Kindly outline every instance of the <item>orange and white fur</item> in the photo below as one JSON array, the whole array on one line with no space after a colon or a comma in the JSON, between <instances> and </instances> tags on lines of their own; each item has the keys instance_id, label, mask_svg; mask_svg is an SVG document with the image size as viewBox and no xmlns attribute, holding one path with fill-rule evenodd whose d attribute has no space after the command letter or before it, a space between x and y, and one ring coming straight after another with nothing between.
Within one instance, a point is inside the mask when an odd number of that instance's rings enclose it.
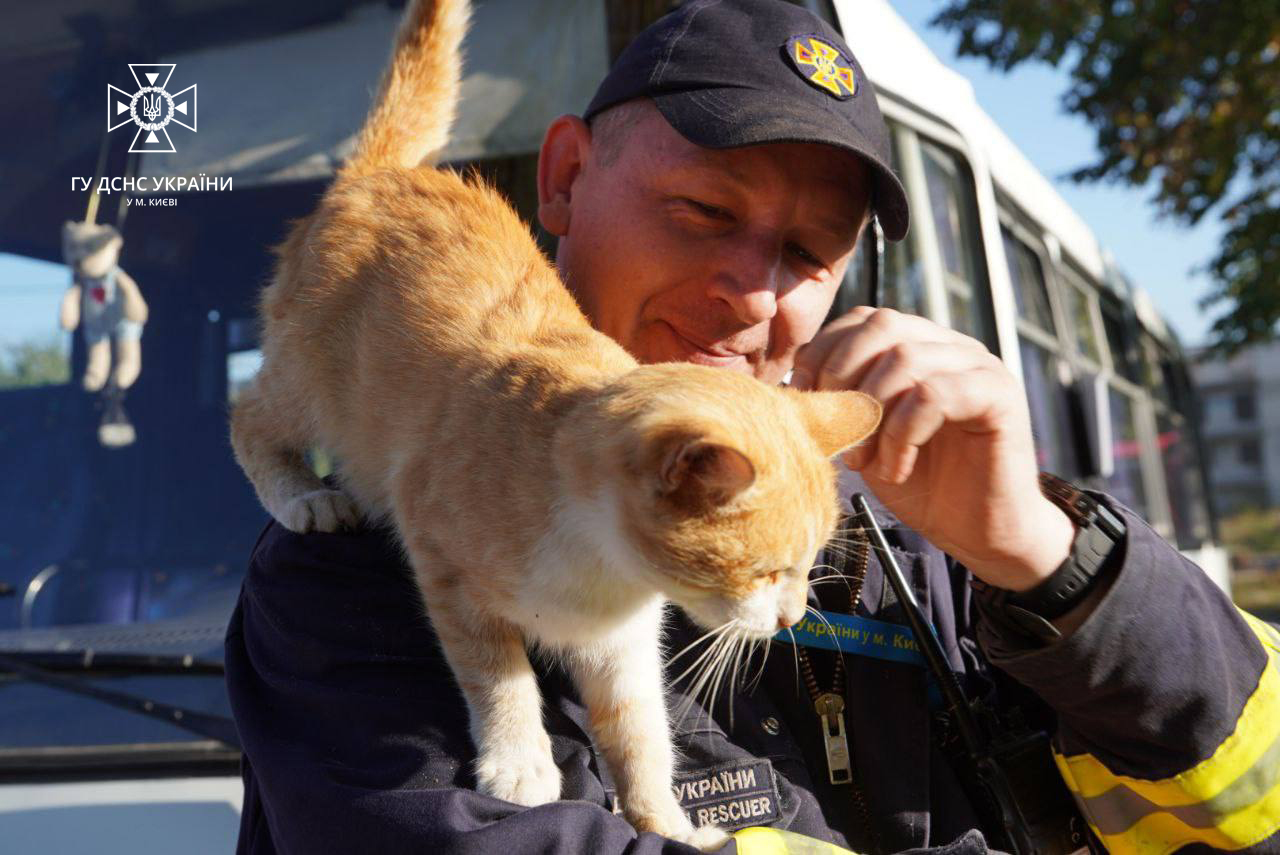
<instances>
[{"instance_id":1,"label":"orange and white fur","mask_svg":"<svg viewBox=\"0 0 1280 855\"><path fill-rule=\"evenodd\" d=\"M831 457L871 433L881 416L878 403L859 392L805 393L767 385L740 373L688 364L640 365L613 340L594 330L519 218L492 187L431 166L445 145L459 92L461 43L470 11L465 0L414 1L406 11L378 97L354 150L313 214L294 224L260 303L264 365L231 414L233 450L264 506L280 523L297 532L359 525L360 517L393 525L413 569L423 602L469 708L479 791L530 807L559 798L560 786L527 647L553 654L567 667L588 710L592 734L616 780L625 816L635 826L714 849L726 836L716 827L694 829L672 793L673 755L664 698L660 634L664 603L674 600L705 628L728 626L743 638L765 639L803 615L809 567L839 516ZM328 489L305 464L304 449L322 446L336 458L339 490Z\"/></svg>"}]
</instances>

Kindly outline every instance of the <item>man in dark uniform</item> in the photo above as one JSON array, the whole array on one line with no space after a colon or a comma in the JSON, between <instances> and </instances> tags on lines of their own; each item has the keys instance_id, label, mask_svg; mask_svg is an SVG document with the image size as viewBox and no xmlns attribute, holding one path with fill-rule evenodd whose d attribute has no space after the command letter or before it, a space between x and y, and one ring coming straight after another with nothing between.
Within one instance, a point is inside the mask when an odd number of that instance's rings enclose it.
<instances>
[{"instance_id":1,"label":"man in dark uniform","mask_svg":"<svg viewBox=\"0 0 1280 855\"><path fill-rule=\"evenodd\" d=\"M907 231L906 196L889 166L889 139L871 86L837 32L805 11L777 0L693 0L649 28L624 52L583 117L563 116L548 129L538 170L539 219L559 241L556 266L594 324L645 362L684 360L739 370L776 384L793 365L796 387L865 390L885 403L885 417L874 439L848 456L842 490L872 493L874 514L942 643L948 665L971 695L1054 728L1054 763L1099 844L1112 851L1170 852L1184 847L1280 853L1280 633L1234 608L1207 578L1130 511L1104 496L1040 489L1024 394L1018 381L980 343L921 318L873 308L859 308L819 330L871 215L893 241ZM475 792L466 711L389 530L294 534L272 522L260 537L227 638L227 680L245 752L241 852L692 853L688 846L633 830L614 810L613 787L587 734L584 710L559 668L540 667L546 723L563 781L562 801L525 810ZM672 723L682 768L675 786L692 819L739 830L738 852L897 851L938 847L957 852L983 852L994 829L945 744L947 725L925 668L891 644L852 646L845 655L777 642L756 683ZM904 609L873 558L855 598L847 579L814 586L811 603L827 613L902 625ZM828 738L838 722L852 755L846 765ZM843 547L819 558L854 575ZM673 651L693 638L678 619Z\"/></svg>"}]
</instances>

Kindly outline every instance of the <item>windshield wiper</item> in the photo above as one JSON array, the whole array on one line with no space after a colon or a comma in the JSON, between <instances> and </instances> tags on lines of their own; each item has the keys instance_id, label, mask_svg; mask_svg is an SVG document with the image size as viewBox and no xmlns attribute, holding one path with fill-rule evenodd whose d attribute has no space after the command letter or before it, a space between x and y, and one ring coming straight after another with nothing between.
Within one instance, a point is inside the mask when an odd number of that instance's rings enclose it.
<instances>
[{"instance_id":1,"label":"windshield wiper","mask_svg":"<svg viewBox=\"0 0 1280 855\"><path fill-rule=\"evenodd\" d=\"M224 674L224 666L220 661L198 658L188 654L180 655L101 651L87 648L68 650L0 650L0 656L42 669L59 672L82 672L100 676L160 675L164 674L220 676Z\"/></svg>"},{"instance_id":2,"label":"windshield wiper","mask_svg":"<svg viewBox=\"0 0 1280 855\"><path fill-rule=\"evenodd\" d=\"M166 722L195 734L220 741L237 750L242 749L233 720L227 717L188 709L130 694L103 688L66 676L62 672L72 672L97 676L128 676L157 674L222 675L223 667L220 663L183 656L119 653L96 653L92 649L72 652L46 651L13 651L0 653L0 671L17 674L33 682L81 696L92 698L108 705Z\"/></svg>"}]
</instances>

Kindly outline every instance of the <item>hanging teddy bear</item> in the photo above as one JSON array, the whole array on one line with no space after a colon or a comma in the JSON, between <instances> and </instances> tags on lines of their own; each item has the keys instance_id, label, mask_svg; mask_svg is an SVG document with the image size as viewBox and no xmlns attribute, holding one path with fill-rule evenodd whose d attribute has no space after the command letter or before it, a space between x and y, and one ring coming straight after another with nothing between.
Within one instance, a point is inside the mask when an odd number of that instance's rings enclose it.
<instances>
[{"instance_id":1,"label":"hanging teddy bear","mask_svg":"<svg viewBox=\"0 0 1280 855\"><path fill-rule=\"evenodd\" d=\"M89 222L65 222L63 232L63 259L73 272L73 283L64 296L60 312L61 327L69 331L80 328L87 347L87 364L81 384L86 391L95 392L102 389L110 377L114 387L122 391L130 387L138 378L141 368L141 333L148 316L148 308L135 281L117 265L123 241L120 233L112 225ZM112 338L116 346L113 376L112 371Z\"/></svg>"}]
</instances>

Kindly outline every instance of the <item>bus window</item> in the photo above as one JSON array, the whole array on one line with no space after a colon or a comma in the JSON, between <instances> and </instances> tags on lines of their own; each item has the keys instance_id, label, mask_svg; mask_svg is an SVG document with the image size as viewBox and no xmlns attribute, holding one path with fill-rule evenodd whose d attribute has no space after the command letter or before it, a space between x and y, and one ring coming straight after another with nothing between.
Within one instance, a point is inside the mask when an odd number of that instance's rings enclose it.
<instances>
[{"instance_id":1,"label":"bus window","mask_svg":"<svg viewBox=\"0 0 1280 855\"><path fill-rule=\"evenodd\" d=\"M1077 459L1077 446L1070 433L1073 422L1069 408L1066 389L1057 370L1057 357L1045 348L1024 337L1019 340L1025 386L1035 442L1038 467L1070 480L1076 478L1080 471Z\"/></svg>"},{"instance_id":2,"label":"bus window","mask_svg":"<svg viewBox=\"0 0 1280 855\"><path fill-rule=\"evenodd\" d=\"M925 315L923 270L910 238L894 243L886 243L882 305L910 314Z\"/></svg>"},{"instance_id":3,"label":"bus window","mask_svg":"<svg viewBox=\"0 0 1280 855\"><path fill-rule=\"evenodd\" d=\"M1170 367L1163 355L1161 347L1150 334L1143 332L1141 339L1141 366L1143 373L1143 384L1157 402L1166 406L1174 406L1172 397L1175 393L1175 381L1170 372Z\"/></svg>"},{"instance_id":4,"label":"bus window","mask_svg":"<svg viewBox=\"0 0 1280 855\"><path fill-rule=\"evenodd\" d=\"M850 261L843 280L824 322L828 323L845 314L854 307L867 304L870 286L870 273L869 260L871 252L871 244L875 239L872 228L867 228L859 241L854 254Z\"/></svg>"},{"instance_id":5,"label":"bus window","mask_svg":"<svg viewBox=\"0 0 1280 855\"><path fill-rule=\"evenodd\" d=\"M915 243L915 235L908 234L904 239L897 242L885 242L884 279L882 284L881 305L911 314L927 316L923 268ZM903 135L895 124L889 122L893 138L890 148L891 164L894 172L906 179L903 173L899 146L904 144Z\"/></svg>"},{"instance_id":6,"label":"bus window","mask_svg":"<svg viewBox=\"0 0 1280 855\"><path fill-rule=\"evenodd\" d=\"M1198 442L1191 413L1192 399L1185 367L1178 352L1144 333L1143 342L1148 389L1151 393L1156 414L1157 446L1165 477L1170 506L1171 519L1177 544L1182 549L1196 549L1211 538L1210 524Z\"/></svg>"},{"instance_id":7,"label":"bus window","mask_svg":"<svg viewBox=\"0 0 1280 855\"><path fill-rule=\"evenodd\" d=\"M1115 373L1136 385L1142 383L1141 359L1136 336L1127 333L1128 326L1125 322L1123 310L1114 300L1107 298L1100 301L1104 333L1111 356Z\"/></svg>"},{"instance_id":8,"label":"bus window","mask_svg":"<svg viewBox=\"0 0 1280 855\"><path fill-rule=\"evenodd\" d=\"M1067 478L1076 477L1082 470L1077 456L1080 445L1072 435L1073 420L1069 402L1067 385L1061 371L1060 350L1042 260L1035 250L1007 228L1002 228L1002 238L1019 318L1018 325L1025 386L1037 448L1038 466Z\"/></svg>"},{"instance_id":9,"label":"bus window","mask_svg":"<svg viewBox=\"0 0 1280 855\"><path fill-rule=\"evenodd\" d=\"M1077 477L1081 471L1077 450L1079 446L1071 432L1073 423L1067 388L1060 370L1060 346L1054 333L1055 327L1041 258L1032 247L1020 239L1008 228L1002 227L1003 243L1018 312L1019 343L1024 382L1036 445L1037 463L1040 468L1069 479Z\"/></svg>"},{"instance_id":10,"label":"bus window","mask_svg":"<svg viewBox=\"0 0 1280 855\"><path fill-rule=\"evenodd\" d=\"M1165 475L1175 536L1180 549L1198 549L1209 537L1209 525L1206 499L1195 442L1186 420L1168 412L1159 412L1156 417L1158 434L1157 439L1162 465Z\"/></svg>"},{"instance_id":11,"label":"bus window","mask_svg":"<svg viewBox=\"0 0 1280 855\"><path fill-rule=\"evenodd\" d=\"M1078 286L1069 283L1064 289L1068 309L1072 322L1077 353L1096 363L1100 363L1100 353L1089 303L1089 296Z\"/></svg>"},{"instance_id":12,"label":"bus window","mask_svg":"<svg viewBox=\"0 0 1280 855\"><path fill-rule=\"evenodd\" d=\"M1002 236L1018 314L1021 319L1052 335L1056 330L1052 315L1047 288L1040 259L1033 249L1014 236L1007 228L1002 228Z\"/></svg>"},{"instance_id":13,"label":"bus window","mask_svg":"<svg viewBox=\"0 0 1280 855\"><path fill-rule=\"evenodd\" d=\"M930 209L942 264L947 301L952 328L985 342L994 352L995 340L984 262L979 254L981 245L977 227L976 206L972 179L961 158L922 139L920 145Z\"/></svg>"},{"instance_id":14,"label":"bus window","mask_svg":"<svg viewBox=\"0 0 1280 855\"><path fill-rule=\"evenodd\" d=\"M1108 390L1114 466L1113 474L1106 479L1107 491L1145 519L1150 519L1147 497L1141 470L1141 444L1138 433L1133 401L1127 394L1112 387Z\"/></svg>"},{"instance_id":15,"label":"bus window","mask_svg":"<svg viewBox=\"0 0 1280 855\"><path fill-rule=\"evenodd\" d=\"M879 305L889 307L910 314L925 315L921 266L917 261L909 238L895 243L885 242L885 255ZM872 229L868 228L864 232L824 323L829 323L858 305L867 305L870 289L870 269L871 245L875 238Z\"/></svg>"}]
</instances>

